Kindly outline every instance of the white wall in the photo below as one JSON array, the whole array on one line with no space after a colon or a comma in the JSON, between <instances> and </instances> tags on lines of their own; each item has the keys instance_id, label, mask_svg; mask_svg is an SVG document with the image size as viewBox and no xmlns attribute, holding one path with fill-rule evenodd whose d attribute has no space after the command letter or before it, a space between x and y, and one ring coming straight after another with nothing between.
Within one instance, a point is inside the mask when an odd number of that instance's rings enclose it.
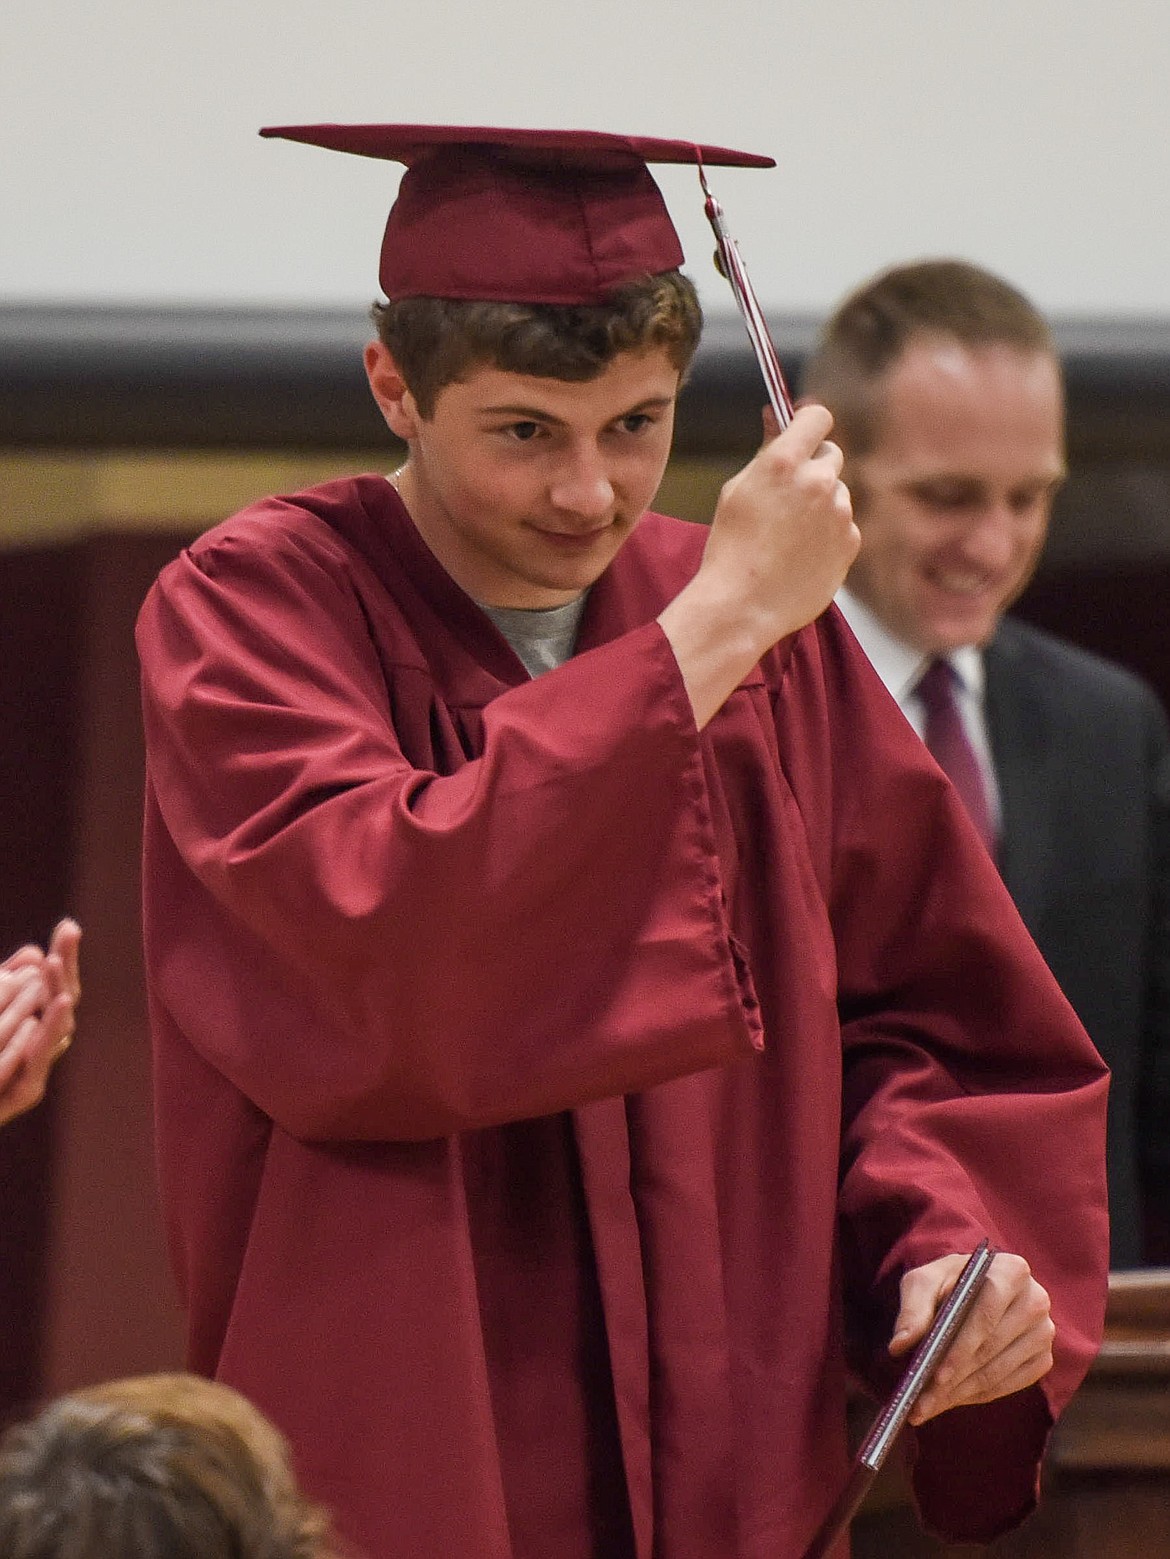
<instances>
[{"instance_id":1,"label":"white wall","mask_svg":"<svg viewBox=\"0 0 1170 1559\"><path fill-rule=\"evenodd\" d=\"M0 301L365 304L374 294L380 230L397 180L395 167L256 137L259 124L334 119L566 125L703 139L776 154L777 172L722 171L714 183L767 307L819 311L876 266L919 254L955 252L1002 270L1055 312L1170 313L1170 0L770 0L414 0L410 5L374 0L7 0L0 23ZM660 175L707 305L726 307L724 284L712 273L693 171Z\"/></svg>"}]
</instances>

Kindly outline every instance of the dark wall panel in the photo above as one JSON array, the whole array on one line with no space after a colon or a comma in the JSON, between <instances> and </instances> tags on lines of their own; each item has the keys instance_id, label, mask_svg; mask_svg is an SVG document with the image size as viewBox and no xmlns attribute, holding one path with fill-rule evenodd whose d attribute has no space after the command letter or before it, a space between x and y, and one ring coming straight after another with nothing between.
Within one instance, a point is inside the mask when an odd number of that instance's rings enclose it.
<instances>
[{"instance_id":1,"label":"dark wall panel","mask_svg":"<svg viewBox=\"0 0 1170 1559\"><path fill-rule=\"evenodd\" d=\"M79 559L75 549L42 549L0 555L0 732L0 816L4 817L0 859L0 948L5 956L26 940L44 940L56 920L70 908L78 741ZM52 1146L58 1114L55 1090L41 1108L0 1131L0 1415L8 1416L39 1389L47 1268L47 1237L52 1178Z\"/></svg>"},{"instance_id":2,"label":"dark wall panel","mask_svg":"<svg viewBox=\"0 0 1170 1559\"><path fill-rule=\"evenodd\" d=\"M1094 559L1081 564L1065 563L1045 569L1033 581L1015 608L1020 616L1129 668L1152 684L1170 711L1170 556L1112 562Z\"/></svg>"},{"instance_id":3,"label":"dark wall panel","mask_svg":"<svg viewBox=\"0 0 1170 1559\"><path fill-rule=\"evenodd\" d=\"M0 905L5 950L30 937L43 941L61 913L73 913L82 922L84 991L75 1045L56 1070L45 1105L0 1132L0 1411L8 1416L39 1396L112 1375L179 1363L179 1314L164 1257L155 1190L150 1124L149 1059L141 975L139 885L142 750L132 630L141 594L177 545L171 537L95 536L81 542L0 554L4 654L0 659L0 717L3 723L0 799L6 820Z\"/></svg>"},{"instance_id":4,"label":"dark wall panel","mask_svg":"<svg viewBox=\"0 0 1170 1559\"><path fill-rule=\"evenodd\" d=\"M82 657L77 673L79 757L72 900L84 928L85 991L77 1041L61 1071L54 1146L54 1174L41 1354L43 1388L49 1395L100 1379L179 1365L182 1356L180 1315L166 1260L154 1173L148 1034L142 976L140 882L143 749L133 628L140 602L159 568L177 549L169 536L97 535L80 545L83 590L80 605Z\"/></svg>"}]
</instances>

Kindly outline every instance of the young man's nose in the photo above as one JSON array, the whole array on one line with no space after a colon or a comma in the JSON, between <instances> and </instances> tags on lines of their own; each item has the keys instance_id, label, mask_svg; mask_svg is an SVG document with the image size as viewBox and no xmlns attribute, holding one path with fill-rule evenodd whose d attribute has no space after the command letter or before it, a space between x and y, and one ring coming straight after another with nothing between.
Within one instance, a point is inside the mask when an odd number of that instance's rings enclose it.
<instances>
[{"instance_id":1,"label":"young man's nose","mask_svg":"<svg viewBox=\"0 0 1170 1559\"><path fill-rule=\"evenodd\" d=\"M599 451L589 448L580 448L567 455L555 475L550 492L552 503L559 510L585 518L601 520L607 515L613 504L614 491Z\"/></svg>"}]
</instances>

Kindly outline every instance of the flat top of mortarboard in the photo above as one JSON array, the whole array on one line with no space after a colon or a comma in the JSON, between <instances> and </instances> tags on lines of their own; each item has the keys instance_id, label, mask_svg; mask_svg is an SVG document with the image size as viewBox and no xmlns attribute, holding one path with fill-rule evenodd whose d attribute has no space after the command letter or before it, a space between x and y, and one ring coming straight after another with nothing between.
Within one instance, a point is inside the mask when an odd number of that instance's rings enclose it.
<instances>
[{"instance_id":1,"label":"flat top of mortarboard","mask_svg":"<svg viewBox=\"0 0 1170 1559\"><path fill-rule=\"evenodd\" d=\"M461 145L482 147L517 155L519 160L602 169L637 160L645 163L684 164L708 163L714 166L769 168L777 166L773 157L685 140L626 135L595 131L410 124L370 124L348 125L326 123L294 126L270 126L260 129L261 136L287 139L374 158L397 161L409 166L438 147Z\"/></svg>"}]
</instances>

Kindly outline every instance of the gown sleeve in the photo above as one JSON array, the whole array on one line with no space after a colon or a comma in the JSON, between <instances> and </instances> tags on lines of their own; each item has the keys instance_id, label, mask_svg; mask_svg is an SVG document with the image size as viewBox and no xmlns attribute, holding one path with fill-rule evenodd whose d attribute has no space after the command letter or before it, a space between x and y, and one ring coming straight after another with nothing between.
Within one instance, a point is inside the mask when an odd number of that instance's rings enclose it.
<instances>
[{"instance_id":1,"label":"gown sleeve","mask_svg":"<svg viewBox=\"0 0 1170 1559\"><path fill-rule=\"evenodd\" d=\"M270 1118L302 1139L421 1139L557 1111L753 1053L761 1044L755 995L725 917L697 732L667 639L654 622L492 700L484 711L482 748L446 774L411 765L399 740L376 626L331 537L266 540L230 533L181 556L156 582L137 625L147 742L146 935L153 1010ZM394 683L398 700L433 699L435 686L420 652Z\"/></svg>"},{"instance_id":2,"label":"gown sleeve","mask_svg":"<svg viewBox=\"0 0 1170 1559\"><path fill-rule=\"evenodd\" d=\"M1104 1154L1107 1072L1026 931L966 812L835 613L818 630L816 667L808 650L794 659L792 676L824 677L828 769L818 780L832 795L831 911L838 957L843 1049L843 1105L839 1211L847 1304L861 1368L880 1395L898 1372L885 1352L903 1273L947 1253L970 1251L984 1234L997 1248L1023 1255L1050 1296L1056 1329L1055 1367L1038 1386L986 1406L952 1410L912 1433L916 1492L925 1522L953 1539L985 1541L1019 1521L1034 1505L1039 1463L1052 1422L1083 1377L1100 1342L1107 1286L1108 1246Z\"/></svg>"}]
</instances>

